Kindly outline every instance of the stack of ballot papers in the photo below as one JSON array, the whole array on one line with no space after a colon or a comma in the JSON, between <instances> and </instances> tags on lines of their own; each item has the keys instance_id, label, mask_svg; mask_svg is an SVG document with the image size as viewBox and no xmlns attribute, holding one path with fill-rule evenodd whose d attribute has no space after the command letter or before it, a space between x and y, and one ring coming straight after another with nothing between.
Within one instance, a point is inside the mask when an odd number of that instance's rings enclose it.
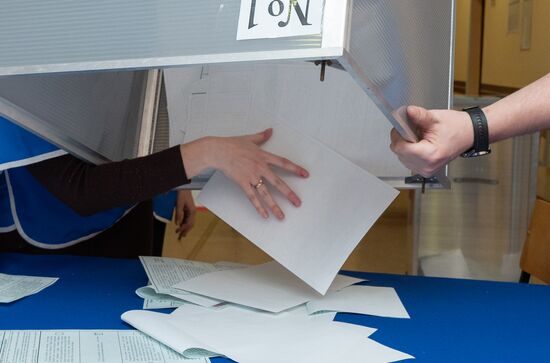
<instances>
[{"instance_id":1,"label":"stack of ballot papers","mask_svg":"<svg viewBox=\"0 0 550 363\"><path fill-rule=\"evenodd\" d=\"M311 175L307 179L281 172L281 176L303 201L299 209L291 205L285 197L270 185L266 184L278 204L285 212L285 219L281 221L273 217L265 219L260 216L239 186L220 172L216 172L199 195L197 201L215 214L303 281L321 294L325 294L341 267L363 237L398 194L396 190L318 141L287 126L280 124L274 127L273 136L262 146L263 150L285 157L306 168Z\"/></svg>"},{"instance_id":2,"label":"stack of ballot papers","mask_svg":"<svg viewBox=\"0 0 550 363\"><path fill-rule=\"evenodd\" d=\"M214 264L180 259L159 257L141 256L140 260L149 279L149 285L137 289L136 294L144 299L144 309L150 309L173 308L180 306L183 302L187 302L206 307L213 307L223 302L223 301L199 295L189 292L174 288L173 286L206 273L227 270L244 267L245 265L229 262L219 262Z\"/></svg>"},{"instance_id":3,"label":"stack of ballot papers","mask_svg":"<svg viewBox=\"0 0 550 363\"><path fill-rule=\"evenodd\" d=\"M173 288L202 295L217 300L268 312L279 313L306 303L312 304L310 308L316 312L321 311L331 311L359 313L401 318L409 317L394 290L390 288L379 288L367 286L356 286L356 294L347 291L353 285L364 280L342 275L337 275L324 297L276 262L274 261L265 264L243 268L207 273L177 284ZM362 307L350 306L354 303L362 304ZM339 309L330 309L336 305ZM366 310L359 311L362 308Z\"/></svg>"},{"instance_id":4,"label":"stack of ballot papers","mask_svg":"<svg viewBox=\"0 0 550 363\"><path fill-rule=\"evenodd\" d=\"M140 259L152 285L137 289L136 293L144 299L144 309L177 308L186 302L204 307L217 308L227 304L231 304L272 313L279 313L305 304L310 314L331 311L373 315L385 317L410 318L407 312L393 288L369 286L351 286L366 280L338 274L325 295L321 295L275 261L253 266L227 262L207 263L180 259L160 257L141 257Z\"/></svg>"},{"instance_id":5,"label":"stack of ballot papers","mask_svg":"<svg viewBox=\"0 0 550 363\"><path fill-rule=\"evenodd\" d=\"M248 266L221 262L213 264L157 257L141 257L142 262L150 280L172 294L166 299L173 300L173 295L185 297L173 305L158 303L160 307L179 307L171 314L143 311L131 311L123 314L122 319L137 329L171 348L189 359L225 356L242 363L251 362L283 362L290 361L313 362L364 361L366 356L371 362L390 362L413 358L409 355L384 346L369 338L377 329L336 322L332 320L338 312L372 315L391 318L410 318L394 288L364 285L366 280L338 274L328 289L326 295L322 295L275 261L255 266ZM195 296L216 301L216 305L198 304L191 301ZM179 276L174 271L176 265L180 271ZM162 283L163 278L171 281Z\"/></svg>"},{"instance_id":6,"label":"stack of ballot papers","mask_svg":"<svg viewBox=\"0 0 550 363\"><path fill-rule=\"evenodd\" d=\"M11 275L0 273L0 303L10 303L20 299L37 293L48 287L56 282L59 278L44 277Z\"/></svg>"}]
</instances>

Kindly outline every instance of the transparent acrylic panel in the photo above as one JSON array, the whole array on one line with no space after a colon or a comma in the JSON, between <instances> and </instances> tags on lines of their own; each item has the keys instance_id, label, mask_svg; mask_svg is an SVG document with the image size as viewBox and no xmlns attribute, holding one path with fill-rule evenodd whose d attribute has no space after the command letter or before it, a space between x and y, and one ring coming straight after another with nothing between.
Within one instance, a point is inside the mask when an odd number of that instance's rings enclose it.
<instances>
[{"instance_id":1,"label":"transparent acrylic panel","mask_svg":"<svg viewBox=\"0 0 550 363\"><path fill-rule=\"evenodd\" d=\"M519 261L524 240L525 240L536 193L536 170L538 155L537 148L538 140L536 135L525 135L497 143L492 146L491 157L466 160L459 158L450 164L453 186L453 190L432 191L422 197L419 213L419 252L421 272L425 275L434 276L505 281L518 281L520 273ZM469 99L461 96L457 101L461 106L486 105L496 101L491 98L481 98Z\"/></svg>"},{"instance_id":2,"label":"transparent acrylic panel","mask_svg":"<svg viewBox=\"0 0 550 363\"><path fill-rule=\"evenodd\" d=\"M0 41L0 75L106 69L137 68L148 68L193 63L186 57L218 54L225 55L249 52L321 48L321 35L286 38L236 41L240 6L241 0L165 0L161 1L141 0L1 0ZM220 58L216 62L236 60L228 56Z\"/></svg>"},{"instance_id":3,"label":"transparent acrylic panel","mask_svg":"<svg viewBox=\"0 0 550 363\"><path fill-rule=\"evenodd\" d=\"M97 163L135 157L139 140L140 115L147 75L147 71L85 73L58 75L43 75L0 77L0 114L66 150L90 162Z\"/></svg>"},{"instance_id":4,"label":"transparent acrylic panel","mask_svg":"<svg viewBox=\"0 0 550 363\"><path fill-rule=\"evenodd\" d=\"M389 149L389 138L391 125L373 102L362 90L346 71L330 67L326 69L325 82L320 82L320 67L310 62L264 63L198 66L164 70L170 121L170 138L173 145L210 135L219 136L231 136L254 133L279 124L286 124L318 140L371 173L384 178L396 178L402 182L410 173Z\"/></svg>"},{"instance_id":5,"label":"transparent acrylic panel","mask_svg":"<svg viewBox=\"0 0 550 363\"><path fill-rule=\"evenodd\" d=\"M408 125L403 108L408 105L419 105L428 108L448 108L451 104L451 94L454 38L454 0L428 0L414 1L392 0L354 0L352 13L349 52L344 63L346 68L379 106L386 116L402 134L412 140L416 138L412 129Z\"/></svg>"},{"instance_id":6,"label":"transparent acrylic panel","mask_svg":"<svg viewBox=\"0 0 550 363\"><path fill-rule=\"evenodd\" d=\"M530 195L535 193L530 171L531 159L536 156L531 154L531 136L527 135L495 144L490 158L479 158L479 160L455 160L451 165L453 189L444 191L432 191L424 196L421 206L420 219L420 264L423 274L433 276L512 281L518 281L520 272L519 263L523 242L526 236L531 210L529 206ZM460 264L465 267L461 272L453 271L450 267Z\"/></svg>"}]
</instances>

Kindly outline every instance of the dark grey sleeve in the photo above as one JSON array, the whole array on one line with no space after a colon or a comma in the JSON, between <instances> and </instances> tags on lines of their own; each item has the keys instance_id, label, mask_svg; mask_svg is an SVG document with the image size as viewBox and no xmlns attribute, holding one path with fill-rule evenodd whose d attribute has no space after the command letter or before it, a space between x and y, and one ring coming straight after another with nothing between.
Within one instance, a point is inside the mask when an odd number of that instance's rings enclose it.
<instances>
[{"instance_id":1,"label":"dark grey sleeve","mask_svg":"<svg viewBox=\"0 0 550 363\"><path fill-rule=\"evenodd\" d=\"M170 190L178 186L189 183L182 160L179 145L161 152L144 157L105 164L96 166L85 162L71 155L62 156L31 165L26 167L33 176L47 189L59 199L80 215L87 216L101 211L133 204L150 199L157 195Z\"/></svg>"}]
</instances>

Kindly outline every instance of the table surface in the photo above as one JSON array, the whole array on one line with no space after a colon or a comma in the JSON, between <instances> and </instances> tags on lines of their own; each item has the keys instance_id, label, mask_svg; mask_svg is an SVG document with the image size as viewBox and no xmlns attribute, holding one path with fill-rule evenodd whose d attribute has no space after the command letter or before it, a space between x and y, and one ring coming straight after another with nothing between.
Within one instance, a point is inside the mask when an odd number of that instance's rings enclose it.
<instances>
[{"instance_id":1,"label":"table surface","mask_svg":"<svg viewBox=\"0 0 550 363\"><path fill-rule=\"evenodd\" d=\"M544 286L492 282L365 273L348 273L353 276L370 279L370 285L394 287L408 311L412 319L396 319L339 313L336 320L365 325L380 329L371 337L382 343L416 356L418 362L550 362L550 287ZM0 304L0 329L131 329L119 317L126 310L142 308L142 301L135 293L136 288L146 285L147 279L139 260L131 260L85 257L9 254L0 254L0 272L11 274L59 277L59 281L37 294L9 304ZM228 360L214 359L219 362Z\"/></svg>"}]
</instances>

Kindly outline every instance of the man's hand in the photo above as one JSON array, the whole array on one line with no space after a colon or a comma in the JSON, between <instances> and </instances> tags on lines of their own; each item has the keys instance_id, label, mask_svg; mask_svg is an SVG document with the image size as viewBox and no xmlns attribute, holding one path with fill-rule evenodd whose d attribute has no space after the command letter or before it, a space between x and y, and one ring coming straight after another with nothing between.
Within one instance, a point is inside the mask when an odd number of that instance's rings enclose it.
<instances>
[{"instance_id":1,"label":"man's hand","mask_svg":"<svg viewBox=\"0 0 550 363\"><path fill-rule=\"evenodd\" d=\"M403 139L394 128L391 133L391 150L398 155L400 161L409 169L425 177L431 177L445 165L473 146L474 135L472 123L469 115L465 112L449 110L428 110L415 106L408 106L407 111L409 119L417 128L420 141L416 143L412 143Z\"/></svg>"}]
</instances>

